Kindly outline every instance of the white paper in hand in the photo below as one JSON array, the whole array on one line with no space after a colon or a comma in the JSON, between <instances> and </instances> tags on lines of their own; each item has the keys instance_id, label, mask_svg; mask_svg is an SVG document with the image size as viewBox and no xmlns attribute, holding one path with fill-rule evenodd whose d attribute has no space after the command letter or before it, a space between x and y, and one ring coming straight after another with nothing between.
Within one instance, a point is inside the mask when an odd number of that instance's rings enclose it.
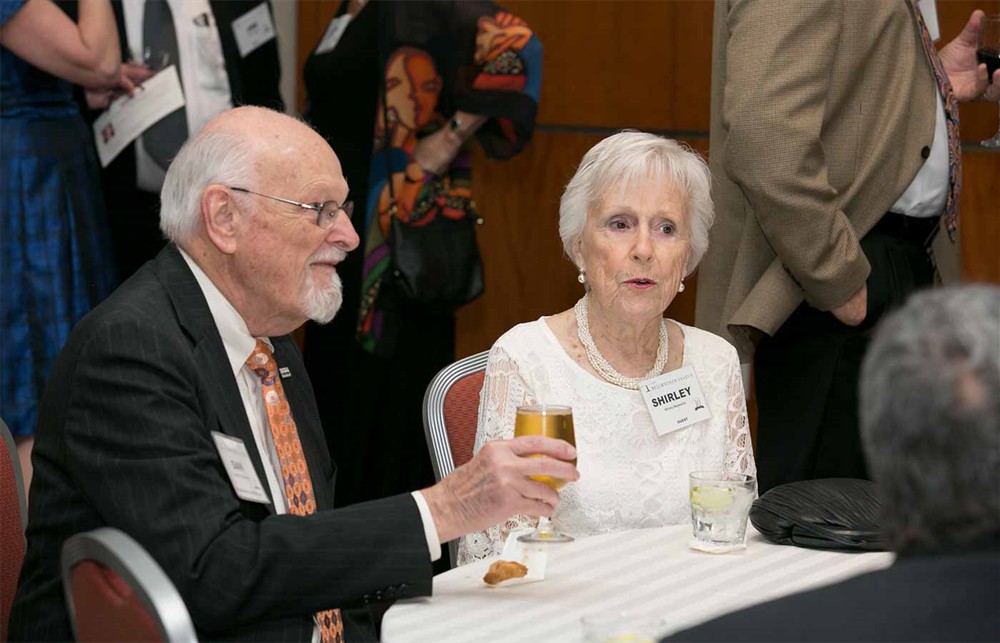
<instances>
[{"instance_id":1,"label":"white paper in hand","mask_svg":"<svg viewBox=\"0 0 1000 643\"><path fill-rule=\"evenodd\" d=\"M126 147L148 128L169 114L185 105L185 100L176 66L172 64L145 81L136 91L134 97L124 96L118 98L94 121L93 128L95 142L101 166L105 167Z\"/></svg>"}]
</instances>

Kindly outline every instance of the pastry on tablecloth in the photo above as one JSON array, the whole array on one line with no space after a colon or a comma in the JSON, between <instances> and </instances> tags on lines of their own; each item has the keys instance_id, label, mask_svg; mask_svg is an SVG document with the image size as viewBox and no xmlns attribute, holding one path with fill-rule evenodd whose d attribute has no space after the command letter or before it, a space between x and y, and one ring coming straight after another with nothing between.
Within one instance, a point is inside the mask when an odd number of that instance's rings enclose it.
<instances>
[{"instance_id":1,"label":"pastry on tablecloth","mask_svg":"<svg viewBox=\"0 0 1000 643\"><path fill-rule=\"evenodd\" d=\"M520 578L526 576L528 569L525 565L512 561L499 560L492 563L483 579L484 582L490 585L495 585L504 581L515 578Z\"/></svg>"}]
</instances>

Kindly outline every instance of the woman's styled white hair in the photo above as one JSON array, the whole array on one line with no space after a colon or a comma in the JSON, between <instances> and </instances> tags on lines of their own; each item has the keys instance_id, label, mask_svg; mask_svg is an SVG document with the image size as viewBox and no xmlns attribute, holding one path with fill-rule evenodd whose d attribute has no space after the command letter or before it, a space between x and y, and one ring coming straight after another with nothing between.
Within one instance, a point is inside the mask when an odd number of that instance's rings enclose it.
<instances>
[{"instance_id":1,"label":"woman's styled white hair","mask_svg":"<svg viewBox=\"0 0 1000 643\"><path fill-rule=\"evenodd\" d=\"M625 130L602 140L586 153L572 178L567 185L560 200L559 233L566 253L573 261L572 246L583 232L588 211L599 204L610 188L619 183L625 190L639 182L665 180L682 190L691 224L691 252L686 270L689 275L697 266L708 247L708 234L714 220L714 211L711 195L711 173L700 155L676 141L648 133L631 130Z\"/></svg>"},{"instance_id":2,"label":"woman's styled white hair","mask_svg":"<svg viewBox=\"0 0 1000 643\"><path fill-rule=\"evenodd\" d=\"M196 231L200 214L200 198L205 188L213 184L238 187L253 186L258 181L253 150L246 138L226 131L217 130L200 134L189 140L183 145L167 171L161 193L160 229L168 239L178 244L187 241Z\"/></svg>"}]
</instances>

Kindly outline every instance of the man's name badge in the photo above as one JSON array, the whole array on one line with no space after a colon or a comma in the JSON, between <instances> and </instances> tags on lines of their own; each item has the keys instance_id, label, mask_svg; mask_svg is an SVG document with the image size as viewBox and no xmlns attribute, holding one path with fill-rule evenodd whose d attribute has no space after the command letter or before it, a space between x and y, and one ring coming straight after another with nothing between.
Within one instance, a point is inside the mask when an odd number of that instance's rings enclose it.
<instances>
[{"instance_id":1,"label":"man's name badge","mask_svg":"<svg viewBox=\"0 0 1000 643\"><path fill-rule=\"evenodd\" d=\"M686 427L711 417L706 400L694 369L690 365L641 382L639 390L642 395L653 422L657 434L661 436Z\"/></svg>"},{"instance_id":2,"label":"man's name badge","mask_svg":"<svg viewBox=\"0 0 1000 643\"><path fill-rule=\"evenodd\" d=\"M251 502L270 504L270 500L265 492L255 471L244 442L240 439L229 436L213 430L211 433L217 447L222 462L237 496L241 499Z\"/></svg>"},{"instance_id":3,"label":"man's name badge","mask_svg":"<svg viewBox=\"0 0 1000 643\"><path fill-rule=\"evenodd\" d=\"M261 3L232 22L232 28L240 56L244 58L264 44L275 38L276 31L267 3Z\"/></svg>"}]
</instances>

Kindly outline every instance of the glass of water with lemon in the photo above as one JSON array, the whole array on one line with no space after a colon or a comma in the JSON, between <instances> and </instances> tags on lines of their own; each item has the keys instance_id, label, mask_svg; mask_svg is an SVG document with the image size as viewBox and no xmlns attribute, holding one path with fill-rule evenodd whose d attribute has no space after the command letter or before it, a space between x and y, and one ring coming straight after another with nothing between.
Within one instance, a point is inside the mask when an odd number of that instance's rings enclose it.
<instances>
[{"instance_id":1,"label":"glass of water with lemon","mask_svg":"<svg viewBox=\"0 0 1000 643\"><path fill-rule=\"evenodd\" d=\"M690 473L689 477L692 530L691 548L712 553L723 553L745 548L746 526L750 508L754 498L756 481L752 476L721 471L700 471Z\"/></svg>"}]
</instances>

